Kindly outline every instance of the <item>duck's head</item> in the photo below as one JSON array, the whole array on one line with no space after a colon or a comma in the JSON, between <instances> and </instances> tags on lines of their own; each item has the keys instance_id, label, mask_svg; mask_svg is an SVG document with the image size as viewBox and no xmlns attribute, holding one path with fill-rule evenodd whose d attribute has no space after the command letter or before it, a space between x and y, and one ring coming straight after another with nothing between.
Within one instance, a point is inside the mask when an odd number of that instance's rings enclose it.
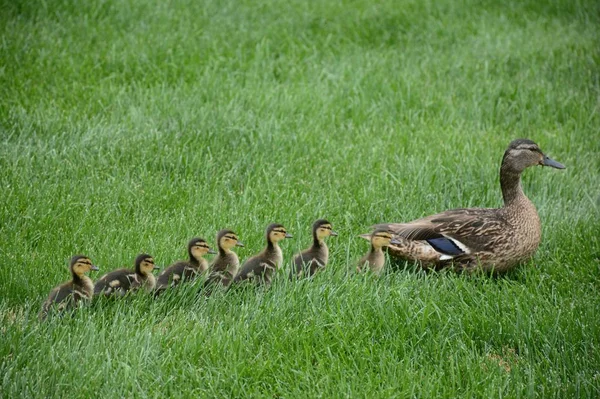
<instances>
[{"instance_id":1,"label":"duck's head","mask_svg":"<svg viewBox=\"0 0 600 399\"><path fill-rule=\"evenodd\" d=\"M71 274L81 277L86 273L93 270L97 271L99 269L97 266L93 265L91 260L86 256L80 255L76 255L71 258L70 265Z\"/></svg>"},{"instance_id":2,"label":"duck's head","mask_svg":"<svg viewBox=\"0 0 600 399\"><path fill-rule=\"evenodd\" d=\"M518 139L511 142L504 154L502 162L502 169L519 173L528 167L537 165L548 166L559 169L565 169L565 166L558 162L550 158L544 154L536 143L527 139Z\"/></svg>"},{"instance_id":3,"label":"duck's head","mask_svg":"<svg viewBox=\"0 0 600 399\"><path fill-rule=\"evenodd\" d=\"M147 275L152 273L152 271L160 267L156 266L154 260L152 256L147 254L141 254L136 257L135 262L135 270L137 274Z\"/></svg>"},{"instance_id":4,"label":"duck's head","mask_svg":"<svg viewBox=\"0 0 600 399\"><path fill-rule=\"evenodd\" d=\"M244 245L239 239L236 233L231 230L225 229L218 232L217 237L217 241L219 248L225 250L229 250L235 246L244 247Z\"/></svg>"},{"instance_id":5,"label":"duck's head","mask_svg":"<svg viewBox=\"0 0 600 399\"><path fill-rule=\"evenodd\" d=\"M188 246L188 253L191 259L199 260L208 253L212 254L216 253L208 244L204 239L196 237L189 241Z\"/></svg>"},{"instance_id":6,"label":"duck's head","mask_svg":"<svg viewBox=\"0 0 600 399\"><path fill-rule=\"evenodd\" d=\"M393 234L390 230L384 229L378 229L373 231L371 235L371 243L374 248L380 248L389 246L390 244L394 245L395 244L401 244L393 238Z\"/></svg>"},{"instance_id":7,"label":"duck's head","mask_svg":"<svg viewBox=\"0 0 600 399\"><path fill-rule=\"evenodd\" d=\"M268 242L273 243L277 243L287 238L292 238L293 236L287 232L284 226L280 224L274 224L269 225L266 230L266 237Z\"/></svg>"},{"instance_id":8,"label":"duck's head","mask_svg":"<svg viewBox=\"0 0 600 399\"><path fill-rule=\"evenodd\" d=\"M330 236L338 236L338 233L332 230L332 226L330 222L324 219L320 219L315 221L313 225L313 235L320 240Z\"/></svg>"}]
</instances>

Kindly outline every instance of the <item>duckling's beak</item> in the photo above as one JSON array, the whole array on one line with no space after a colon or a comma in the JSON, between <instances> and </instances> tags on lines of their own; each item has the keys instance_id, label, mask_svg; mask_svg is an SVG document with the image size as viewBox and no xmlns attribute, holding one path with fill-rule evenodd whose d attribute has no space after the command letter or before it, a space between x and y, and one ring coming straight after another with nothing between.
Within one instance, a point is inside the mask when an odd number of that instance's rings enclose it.
<instances>
[{"instance_id":1,"label":"duckling's beak","mask_svg":"<svg viewBox=\"0 0 600 399\"><path fill-rule=\"evenodd\" d=\"M338 236L338 233L332 230L330 233L330 237L331 236L335 237Z\"/></svg>"},{"instance_id":2,"label":"duckling's beak","mask_svg":"<svg viewBox=\"0 0 600 399\"><path fill-rule=\"evenodd\" d=\"M154 265L153 270L159 270L160 268L160 266Z\"/></svg>"},{"instance_id":3,"label":"duckling's beak","mask_svg":"<svg viewBox=\"0 0 600 399\"><path fill-rule=\"evenodd\" d=\"M287 233L285 234L285 238L293 238L293 236L291 234Z\"/></svg>"},{"instance_id":4,"label":"duckling's beak","mask_svg":"<svg viewBox=\"0 0 600 399\"><path fill-rule=\"evenodd\" d=\"M400 245L402 244L398 239L394 238L390 241L390 244L395 245Z\"/></svg>"},{"instance_id":5,"label":"duckling's beak","mask_svg":"<svg viewBox=\"0 0 600 399\"><path fill-rule=\"evenodd\" d=\"M100 268L95 265L92 265L91 268L92 271L98 271L99 269Z\"/></svg>"},{"instance_id":6,"label":"duckling's beak","mask_svg":"<svg viewBox=\"0 0 600 399\"><path fill-rule=\"evenodd\" d=\"M545 155L544 154L544 158L542 161L541 165L543 166L547 166L559 169L565 169L566 167L562 164L552 159Z\"/></svg>"},{"instance_id":7,"label":"duckling's beak","mask_svg":"<svg viewBox=\"0 0 600 399\"><path fill-rule=\"evenodd\" d=\"M238 241L236 242L236 246L243 247L245 246L242 242Z\"/></svg>"},{"instance_id":8,"label":"duckling's beak","mask_svg":"<svg viewBox=\"0 0 600 399\"><path fill-rule=\"evenodd\" d=\"M208 252L206 253L211 254L218 254L216 253L218 252L213 249L208 249Z\"/></svg>"}]
</instances>

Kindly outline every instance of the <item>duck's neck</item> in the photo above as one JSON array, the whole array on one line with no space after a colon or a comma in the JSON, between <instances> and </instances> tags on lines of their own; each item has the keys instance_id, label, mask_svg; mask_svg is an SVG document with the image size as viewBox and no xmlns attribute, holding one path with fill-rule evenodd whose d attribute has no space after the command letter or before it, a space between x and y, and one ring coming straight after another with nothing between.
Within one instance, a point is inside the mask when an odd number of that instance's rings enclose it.
<instances>
[{"instance_id":1,"label":"duck's neck","mask_svg":"<svg viewBox=\"0 0 600 399\"><path fill-rule=\"evenodd\" d=\"M521 172L509 169L506 165L502 165L500 172L500 183L505 207L509 207L518 203L524 199L527 199L523 191L521 183Z\"/></svg>"},{"instance_id":2,"label":"duck's neck","mask_svg":"<svg viewBox=\"0 0 600 399\"><path fill-rule=\"evenodd\" d=\"M194 266L198 266L200 263L201 262L197 259L191 254L189 256L189 263Z\"/></svg>"},{"instance_id":3,"label":"duck's neck","mask_svg":"<svg viewBox=\"0 0 600 399\"><path fill-rule=\"evenodd\" d=\"M82 285L83 280L84 276L85 275L80 275L74 272L72 274L72 279L74 284L77 285Z\"/></svg>"},{"instance_id":4,"label":"duck's neck","mask_svg":"<svg viewBox=\"0 0 600 399\"><path fill-rule=\"evenodd\" d=\"M372 243L371 248L371 253L374 253L383 252L382 247L378 246L374 246Z\"/></svg>"},{"instance_id":5,"label":"duck's neck","mask_svg":"<svg viewBox=\"0 0 600 399\"><path fill-rule=\"evenodd\" d=\"M279 248L279 246L277 242L272 242L272 241L268 239L267 242L267 251L277 251Z\"/></svg>"},{"instance_id":6,"label":"duck's neck","mask_svg":"<svg viewBox=\"0 0 600 399\"><path fill-rule=\"evenodd\" d=\"M319 249L317 248L321 248L325 246L325 244L324 240L319 238L315 232L313 235L313 247Z\"/></svg>"},{"instance_id":7,"label":"duck's neck","mask_svg":"<svg viewBox=\"0 0 600 399\"><path fill-rule=\"evenodd\" d=\"M219 247L219 256L225 256L233 252L231 250L230 248L224 248L220 246Z\"/></svg>"}]
</instances>

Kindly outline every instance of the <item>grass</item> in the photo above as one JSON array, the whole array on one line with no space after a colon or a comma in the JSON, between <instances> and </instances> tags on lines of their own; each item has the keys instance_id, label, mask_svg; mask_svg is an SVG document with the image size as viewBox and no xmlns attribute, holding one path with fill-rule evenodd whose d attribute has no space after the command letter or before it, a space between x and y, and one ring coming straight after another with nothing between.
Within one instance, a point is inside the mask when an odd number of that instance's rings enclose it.
<instances>
[{"instance_id":1,"label":"grass","mask_svg":"<svg viewBox=\"0 0 600 399\"><path fill-rule=\"evenodd\" d=\"M0 1L0 84L0 315L0 396L16 397L600 397L600 238L600 112L600 28L597 3L590 1L364 1L196 1L154 2L139 0L88 2L49 0L44 2ZM446 273L424 275L407 269L377 279L352 275L353 263L368 249L357 235L376 222L409 220L451 207L501 205L497 169L506 144L518 136L533 139L553 158L567 165L566 171L536 168L524 174L524 189L537 206L543 225L543 240L534 260L507 276L495 279ZM142 294L119 302L97 303L70 316L39 324L35 316L48 290L68 278L66 260L75 253L87 253L105 272L131 263L138 252L149 252L164 266L184 256L186 240L198 234L213 242L216 231L227 226L237 231L247 247L238 251L242 260L263 247L263 230L269 222L282 222L296 238L283 246L287 258L310 242L310 224L320 216L330 219L341 236L330 240L331 260L328 270L311 282L288 283L283 273L268 292L235 292L202 300L191 285L154 301Z\"/></svg>"}]
</instances>

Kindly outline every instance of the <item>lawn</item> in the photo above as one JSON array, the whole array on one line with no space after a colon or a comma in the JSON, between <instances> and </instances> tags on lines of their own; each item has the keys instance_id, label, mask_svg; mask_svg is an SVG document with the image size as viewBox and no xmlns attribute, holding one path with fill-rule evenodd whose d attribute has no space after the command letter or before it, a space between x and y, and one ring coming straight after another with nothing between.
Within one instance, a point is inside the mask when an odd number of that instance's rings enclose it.
<instances>
[{"instance_id":1,"label":"lawn","mask_svg":"<svg viewBox=\"0 0 600 399\"><path fill-rule=\"evenodd\" d=\"M600 16L597 2L589 0L462 0L304 1L298 0L150 1L0 0L0 335L0 397L18 397L282 397L448 397L600 397ZM444 272L425 274L405 264L379 278L354 275L355 262L369 247L358 235L374 223L409 220L454 207L502 205L497 173L503 152L511 139L529 138L568 169L530 168L523 176L524 191L536 205L543 224L543 240L534 259L500 278ZM163 266L186 256L185 245L192 236L204 236L214 247L216 231L226 227L235 230L247 247L236 250L242 261L264 247L264 228L271 222L283 223L294 237L283 244L285 260L310 243L311 222L324 216L340 234L329 240L330 265L313 280L290 283L283 269L270 290L218 293L206 300L192 284L154 300L141 293L121 301L97 302L69 316L38 323L36 315L50 288L68 279L67 260L76 253L85 253L102 269L90 277L131 264L138 253L148 252Z\"/></svg>"}]
</instances>

